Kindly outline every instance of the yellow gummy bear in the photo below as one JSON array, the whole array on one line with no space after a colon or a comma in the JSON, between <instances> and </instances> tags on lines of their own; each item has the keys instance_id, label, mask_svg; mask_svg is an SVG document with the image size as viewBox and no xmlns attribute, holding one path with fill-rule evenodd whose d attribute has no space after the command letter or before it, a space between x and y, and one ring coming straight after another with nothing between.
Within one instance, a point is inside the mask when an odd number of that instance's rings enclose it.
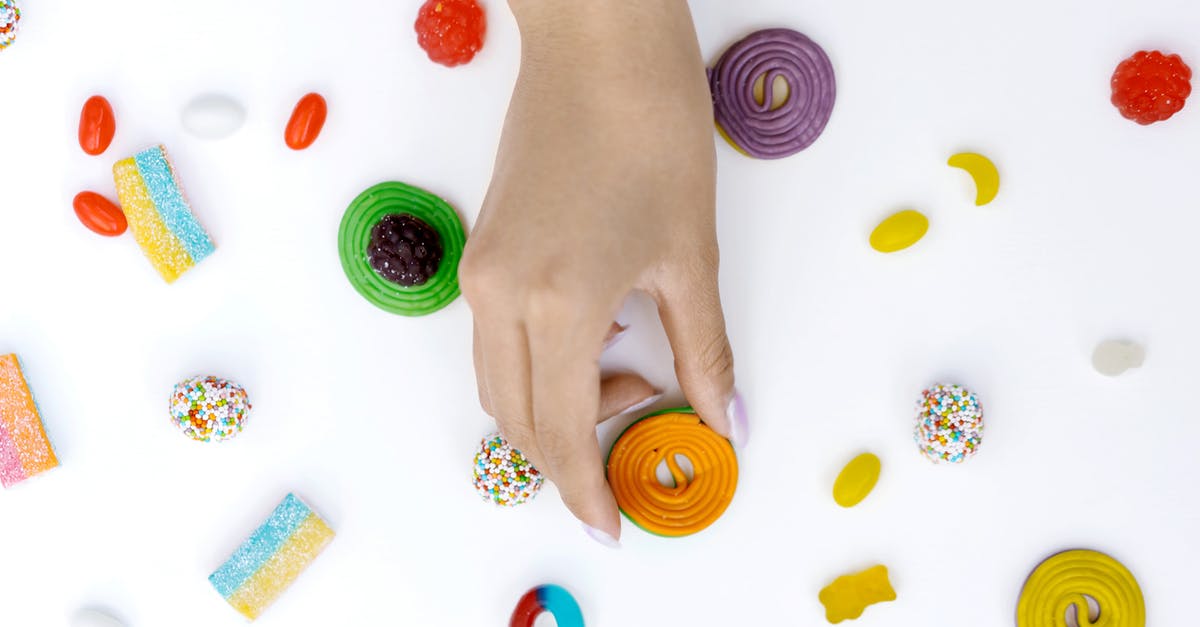
<instances>
[{"instance_id":1,"label":"yellow gummy bear","mask_svg":"<svg viewBox=\"0 0 1200 627\"><path fill-rule=\"evenodd\" d=\"M950 157L948 161L949 166L963 169L970 174L976 186L977 195L975 205L980 206L986 205L997 196L999 185L999 175L997 169L991 160L984 156L976 153L959 153Z\"/></svg>"},{"instance_id":2,"label":"yellow gummy bear","mask_svg":"<svg viewBox=\"0 0 1200 627\"><path fill-rule=\"evenodd\" d=\"M855 619L861 616L867 605L896 600L896 594L888 579L887 567L878 565L859 573L841 576L819 592L819 599L826 609L826 617L829 622L835 624L848 619Z\"/></svg>"},{"instance_id":3,"label":"yellow gummy bear","mask_svg":"<svg viewBox=\"0 0 1200 627\"><path fill-rule=\"evenodd\" d=\"M929 227L928 219L922 214L914 210L905 210L888 217L879 224L870 235L870 245L879 252L888 253L899 251L913 245L925 235Z\"/></svg>"},{"instance_id":4,"label":"yellow gummy bear","mask_svg":"<svg viewBox=\"0 0 1200 627\"><path fill-rule=\"evenodd\" d=\"M870 453L863 453L849 462L838 475L833 486L833 496L836 503L841 506L847 508L852 507L865 499L873 489L879 479L881 468L881 463L878 457Z\"/></svg>"}]
</instances>

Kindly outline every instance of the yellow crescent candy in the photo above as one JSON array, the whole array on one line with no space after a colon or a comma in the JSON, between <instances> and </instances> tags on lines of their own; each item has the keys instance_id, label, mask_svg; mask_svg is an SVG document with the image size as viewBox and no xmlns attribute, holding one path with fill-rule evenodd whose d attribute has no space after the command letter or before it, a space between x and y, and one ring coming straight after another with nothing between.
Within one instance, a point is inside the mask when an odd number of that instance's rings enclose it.
<instances>
[{"instance_id":1,"label":"yellow crescent candy","mask_svg":"<svg viewBox=\"0 0 1200 627\"><path fill-rule=\"evenodd\" d=\"M1075 606L1076 621L1080 626L1109 627L1146 627L1146 613L1143 595L1133 575L1120 562L1105 554L1089 550L1072 550L1053 555L1038 565L1028 578L1022 590L1017 609L1017 627L1060 627L1066 624L1066 614L1069 607ZM1098 617L1090 614L1088 596L1095 601L1099 610Z\"/></svg>"},{"instance_id":2,"label":"yellow crescent candy","mask_svg":"<svg viewBox=\"0 0 1200 627\"><path fill-rule=\"evenodd\" d=\"M870 245L879 252L890 253L905 249L919 241L928 231L929 223L927 218L919 212L912 210L905 210L888 217L879 224L870 235Z\"/></svg>"},{"instance_id":3,"label":"yellow crescent candy","mask_svg":"<svg viewBox=\"0 0 1200 627\"><path fill-rule=\"evenodd\" d=\"M976 186L977 194L975 204L980 207L992 201L997 195L1000 181L997 169L990 159L977 153L959 153L950 157L948 161L949 166L963 169L970 174Z\"/></svg>"},{"instance_id":4,"label":"yellow crescent candy","mask_svg":"<svg viewBox=\"0 0 1200 627\"><path fill-rule=\"evenodd\" d=\"M841 506L848 508L856 505L868 496L873 489L879 477L881 469L881 463L878 457L870 453L863 453L852 460L845 466L836 479L833 488L833 496L836 503Z\"/></svg>"}]
</instances>

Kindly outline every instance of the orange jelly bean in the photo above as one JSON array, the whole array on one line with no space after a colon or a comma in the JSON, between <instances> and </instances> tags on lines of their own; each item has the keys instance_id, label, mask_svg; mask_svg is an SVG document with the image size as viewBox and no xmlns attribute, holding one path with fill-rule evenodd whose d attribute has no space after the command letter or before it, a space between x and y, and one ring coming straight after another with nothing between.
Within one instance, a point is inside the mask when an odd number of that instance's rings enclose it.
<instances>
[{"instance_id":1,"label":"orange jelly bean","mask_svg":"<svg viewBox=\"0 0 1200 627\"><path fill-rule=\"evenodd\" d=\"M738 477L738 463L731 443L706 426L691 409L678 409L645 417L632 425L620 436L610 452L607 464L607 476L618 505L623 514L641 528L656 535L678 537L694 534L713 524L724 512L733 499ZM665 462L675 485L667 488L659 482L656 473L658 465ZM694 468L691 479L680 467L676 455L686 458Z\"/></svg>"},{"instance_id":2,"label":"orange jelly bean","mask_svg":"<svg viewBox=\"0 0 1200 627\"><path fill-rule=\"evenodd\" d=\"M294 150L302 150L308 147L317 139L324 125L327 115L327 103L321 95L316 93L309 93L300 99L294 109L285 131L285 143Z\"/></svg>"},{"instance_id":3,"label":"orange jelly bean","mask_svg":"<svg viewBox=\"0 0 1200 627\"><path fill-rule=\"evenodd\" d=\"M73 202L75 213L82 224L92 231L105 236L119 236L127 230L127 220L120 208L103 196L94 192L84 191L76 195Z\"/></svg>"},{"instance_id":4,"label":"orange jelly bean","mask_svg":"<svg viewBox=\"0 0 1200 627\"><path fill-rule=\"evenodd\" d=\"M102 154L110 145L115 135L116 124L113 110L109 102L103 96L95 95L86 101L81 111L78 135L79 143L84 152L94 156Z\"/></svg>"}]
</instances>

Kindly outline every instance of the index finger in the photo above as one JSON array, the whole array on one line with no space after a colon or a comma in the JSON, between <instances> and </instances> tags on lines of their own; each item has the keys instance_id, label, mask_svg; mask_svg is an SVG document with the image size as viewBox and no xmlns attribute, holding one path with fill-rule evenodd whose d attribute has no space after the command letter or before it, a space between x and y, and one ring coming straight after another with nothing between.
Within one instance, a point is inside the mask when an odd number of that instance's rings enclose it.
<instances>
[{"instance_id":1,"label":"index finger","mask_svg":"<svg viewBox=\"0 0 1200 627\"><path fill-rule=\"evenodd\" d=\"M587 532L596 540L608 546L619 546L620 522L616 502L607 483L595 425L599 409L600 373L597 348L608 323L602 323L594 338L588 333L573 332L562 327L557 331L543 327L536 333L530 328L534 427L544 466L541 470L555 483L566 506L584 525Z\"/></svg>"}]
</instances>

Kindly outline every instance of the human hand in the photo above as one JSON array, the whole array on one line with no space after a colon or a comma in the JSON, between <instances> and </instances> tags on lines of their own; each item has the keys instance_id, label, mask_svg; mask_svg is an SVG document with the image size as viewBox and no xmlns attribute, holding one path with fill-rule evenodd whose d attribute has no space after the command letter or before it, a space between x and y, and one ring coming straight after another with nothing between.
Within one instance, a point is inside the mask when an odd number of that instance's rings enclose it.
<instances>
[{"instance_id":1,"label":"human hand","mask_svg":"<svg viewBox=\"0 0 1200 627\"><path fill-rule=\"evenodd\" d=\"M674 354L677 377L689 402L710 427L741 445L749 433L734 387L733 360L725 329L718 288L718 253L715 229L715 162L711 100L690 14L684 1L594 0L587 3L510 0L522 32L522 62L499 147L491 187L460 264L460 284L475 316L475 363L481 404L497 421L504 436L557 485L564 502L596 540L613 545L621 532L617 507L607 483L595 423L654 396L654 389L638 376L622 375L602 381L598 361L606 340L615 330L612 321L631 289L642 289L655 299Z\"/></svg>"}]
</instances>

